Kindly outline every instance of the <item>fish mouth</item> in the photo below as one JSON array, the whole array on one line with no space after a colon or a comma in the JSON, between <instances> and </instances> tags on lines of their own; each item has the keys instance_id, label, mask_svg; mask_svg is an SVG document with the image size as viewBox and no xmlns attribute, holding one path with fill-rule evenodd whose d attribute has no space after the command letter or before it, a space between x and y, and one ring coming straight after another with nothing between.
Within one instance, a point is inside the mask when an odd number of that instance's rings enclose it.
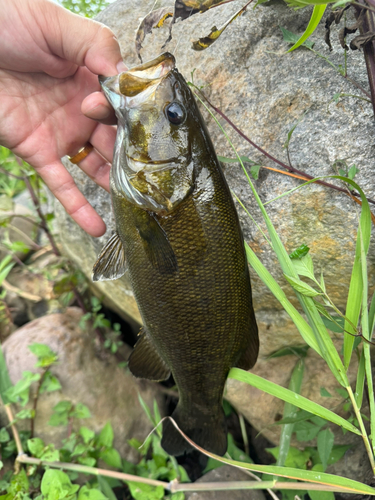
<instances>
[{"instance_id":1,"label":"fish mouth","mask_svg":"<svg viewBox=\"0 0 375 500\"><path fill-rule=\"evenodd\" d=\"M134 157L127 156L127 160L128 166L132 171L137 172L145 171L158 172L164 170L170 169L179 165L183 163L182 159L176 157L165 160L143 161L143 160L132 158Z\"/></svg>"},{"instance_id":2,"label":"fish mouth","mask_svg":"<svg viewBox=\"0 0 375 500\"><path fill-rule=\"evenodd\" d=\"M143 92L150 87L157 86L175 67L175 59L173 55L167 52L161 55L157 58L135 67L119 75L119 90L121 94L129 98L134 97Z\"/></svg>"}]
</instances>

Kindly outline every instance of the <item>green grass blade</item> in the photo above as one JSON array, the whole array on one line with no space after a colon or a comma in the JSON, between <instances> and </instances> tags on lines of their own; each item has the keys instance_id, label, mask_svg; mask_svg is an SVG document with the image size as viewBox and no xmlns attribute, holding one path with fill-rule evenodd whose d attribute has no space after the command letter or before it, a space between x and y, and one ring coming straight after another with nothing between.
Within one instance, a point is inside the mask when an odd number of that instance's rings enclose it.
<instances>
[{"instance_id":1,"label":"green grass blade","mask_svg":"<svg viewBox=\"0 0 375 500\"><path fill-rule=\"evenodd\" d=\"M6 391L12 387L12 384L10 379L9 374L5 360L1 344L0 345L0 392L1 398L4 404L8 404L11 402L10 401L6 395L5 396Z\"/></svg>"},{"instance_id":2,"label":"green grass blade","mask_svg":"<svg viewBox=\"0 0 375 500\"><path fill-rule=\"evenodd\" d=\"M294 429L295 423L286 423L282 427L279 445L279 453L277 461L277 466L284 466L288 453L290 446L291 437ZM289 385L289 390L295 393L300 393L304 372L305 364L303 359L299 359L295 367L294 367ZM296 408L292 403L285 402L283 416L283 418L287 418L295 414Z\"/></svg>"},{"instance_id":3,"label":"green grass blade","mask_svg":"<svg viewBox=\"0 0 375 500\"><path fill-rule=\"evenodd\" d=\"M249 372L236 368L232 368L229 373L228 377L239 381L247 383L259 389L284 401L292 404L297 407L307 411L336 424L356 434L361 435L361 432L354 426L346 420L333 412L314 402L300 395L263 378Z\"/></svg>"},{"instance_id":4,"label":"green grass blade","mask_svg":"<svg viewBox=\"0 0 375 500\"><path fill-rule=\"evenodd\" d=\"M325 5L315 5L308 25L304 33L299 39L288 51L289 52L293 51L305 42L311 35L317 27L324 13L327 6Z\"/></svg>"},{"instance_id":5,"label":"green grass blade","mask_svg":"<svg viewBox=\"0 0 375 500\"><path fill-rule=\"evenodd\" d=\"M245 248L248 261L250 265L280 303L289 315L296 326L305 342L312 348L322 356L320 349L310 326L295 308L287 298L284 292L280 286L261 262L246 242L245 244Z\"/></svg>"},{"instance_id":6,"label":"green grass blade","mask_svg":"<svg viewBox=\"0 0 375 500\"><path fill-rule=\"evenodd\" d=\"M282 467L275 465L263 465L241 462L219 456L205 450L201 447L197 445L180 430L176 424L172 419L172 422L182 435L192 446L205 455L219 461L242 469L246 469L255 472L297 480L311 483L321 485L321 491L327 490L332 491L345 491L348 493L355 493L375 495L375 489L365 484L343 477L316 471L305 470L288 467ZM283 485L283 489L288 489L288 484L286 481ZM272 487L272 483L266 481L267 487ZM258 487L263 488L261 481Z\"/></svg>"},{"instance_id":7,"label":"green grass blade","mask_svg":"<svg viewBox=\"0 0 375 500\"><path fill-rule=\"evenodd\" d=\"M363 399L364 384L365 376L365 361L364 350L362 350L360 357L359 365L358 367L356 383L355 396L356 403L359 409L361 408Z\"/></svg>"},{"instance_id":8,"label":"green grass blade","mask_svg":"<svg viewBox=\"0 0 375 500\"><path fill-rule=\"evenodd\" d=\"M355 338L352 334L356 333L352 325L357 325L359 319L363 297L364 285L361 260L361 237L363 241L363 250L365 259L368 252L370 242L371 230L371 214L368 202L363 192L355 182L349 179L337 177L352 185L360 193L362 204L362 208L357 236L355 256L351 277L345 315L346 319L344 327L345 331L350 333L344 333L344 367L348 369L352 353Z\"/></svg>"}]
</instances>

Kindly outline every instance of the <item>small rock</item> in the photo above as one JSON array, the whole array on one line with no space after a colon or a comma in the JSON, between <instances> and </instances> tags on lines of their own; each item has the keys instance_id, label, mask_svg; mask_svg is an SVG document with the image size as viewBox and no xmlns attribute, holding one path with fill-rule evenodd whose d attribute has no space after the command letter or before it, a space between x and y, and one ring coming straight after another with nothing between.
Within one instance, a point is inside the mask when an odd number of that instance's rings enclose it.
<instances>
[{"instance_id":1,"label":"small rock","mask_svg":"<svg viewBox=\"0 0 375 500\"><path fill-rule=\"evenodd\" d=\"M129 372L119 366L115 358L108 352L95 347L93 332L82 330L78 325L83 313L79 308L70 308L63 314L53 314L34 320L12 334L2 345L11 380L14 385L22 376L22 371L29 370L35 372L39 370L35 368L36 358L27 347L34 342L46 344L58 355L58 364L52 367L51 371L61 383L62 390L50 393L44 393L39 396L35 426L35 436L40 437L46 443L52 443L59 447L62 439L67 437L67 430L65 426L55 427L49 426L48 422L53 412L53 408L59 401L68 400L74 404L82 403L88 407L91 413L91 418L74 422L73 430L78 430L82 424L98 433L108 421L112 424L115 436L113 445L120 453L122 457L132 461L136 460L137 452L126 443L131 438L136 438L142 442L153 428L138 400L139 393L148 406L152 407L155 398L162 413L163 407L156 385L135 379Z\"/></svg>"},{"instance_id":2,"label":"small rock","mask_svg":"<svg viewBox=\"0 0 375 500\"><path fill-rule=\"evenodd\" d=\"M247 490L204 491L189 493L185 493L185 500L228 500L229 497L232 500L265 500L265 494L260 490ZM240 481L251 481L255 479L249 475L244 471L229 465L225 465L216 469L212 470L200 478L196 483Z\"/></svg>"}]
</instances>

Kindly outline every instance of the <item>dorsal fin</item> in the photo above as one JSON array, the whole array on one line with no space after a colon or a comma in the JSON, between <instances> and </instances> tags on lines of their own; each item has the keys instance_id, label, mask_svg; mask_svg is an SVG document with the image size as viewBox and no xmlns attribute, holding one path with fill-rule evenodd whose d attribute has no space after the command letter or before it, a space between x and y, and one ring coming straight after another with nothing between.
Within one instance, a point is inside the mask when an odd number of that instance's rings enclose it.
<instances>
[{"instance_id":1,"label":"dorsal fin","mask_svg":"<svg viewBox=\"0 0 375 500\"><path fill-rule=\"evenodd\" d=\"M120 237L116 231L111 237L103 248L96 261L93 267L92 281L97 281L114 280L119 278L125 274L126 270L126 261L124 249Z\"/></svg>"}]
</instances>

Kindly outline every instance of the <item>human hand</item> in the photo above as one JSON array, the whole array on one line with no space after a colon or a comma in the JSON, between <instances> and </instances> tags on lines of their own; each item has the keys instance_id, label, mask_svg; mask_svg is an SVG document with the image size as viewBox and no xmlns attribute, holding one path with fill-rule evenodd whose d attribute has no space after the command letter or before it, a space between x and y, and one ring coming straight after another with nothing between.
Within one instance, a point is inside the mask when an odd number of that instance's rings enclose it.
<instances>
[{"instance_id":1,"label":"human hand","mask_svg":"<svg viewBox=\"0 0 375 500\"><path fill-rule=\"evenodd\" d=\"M101 236L105 231L105 224L78 189L71 176L62 164L60 158L66 155L72 156L90 140L95 148L78 166L99 185L109 190L109 172L116 132L111 123L115 123L114 116L109 105L100 90L97 75L112 76L126 69L121 57L119 46L111 30L97 22L76 15L48 0L0 0L0 25L1 29L0 46L0 142L35 168L46 184L76 222L92 236Z\"/></svg>"}]
</instances>

